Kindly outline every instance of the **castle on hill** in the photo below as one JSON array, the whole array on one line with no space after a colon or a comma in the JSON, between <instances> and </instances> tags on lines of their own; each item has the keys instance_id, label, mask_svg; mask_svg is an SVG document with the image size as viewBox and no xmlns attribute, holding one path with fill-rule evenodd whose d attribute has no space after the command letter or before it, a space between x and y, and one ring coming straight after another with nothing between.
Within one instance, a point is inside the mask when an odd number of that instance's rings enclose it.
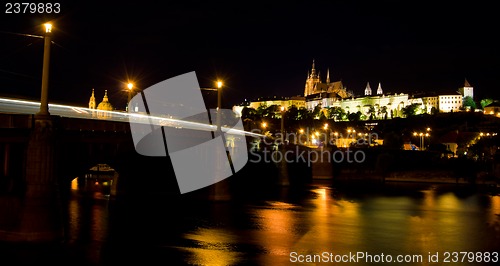
<instances>
[{"instance_id":1,"label":"castle on hill","mask_svg":"<svg viewBox=\"0 0 500 266\"><path fill-rule=\"evenodd\" d=\"M366 85L363 96L356 97L352 92L348 91L341 81L331 82L329 70L324 83L321 79L315 68L315 64L313 59L312 68L306 80L304 89L305 105L307 109L312 110L319 106L322 108L327 108L338 107L350 113L360 112L364 115L372 114L379 118L388 114L389 117L403 117L402 109L412 104L416 104L420 106L416 113L451 112L457 112L461 110L463 105L463 99L467 96L473 98L473 88L465 78L464 86L456 91L438 94L437 93L417 94L412 95L405 93L394 93L392 94L384 93L381 83L378 83L376 91L372 89L368 81Z\"/></svg>"},{"instance_id":2,"label":"castle on hill","mask_svg":"<svg viewBox=\"0 0 500 266\"><path fill-rule=\"evenodd\" d=\"M463 110L463 100L467 97L473 98L473 88L466 78L463 86L457 90L441 93L416 93L412 94L404 93L385 93L382 85L379 81L375 90L368 81L364 90L364 94L360 96L356 96L352 91L348 91L345 85L340 81L331 81L329 69L326 72L326 77L323 82L313 60L311 69L308 73L305 83L303 96L271 98L260 98L254 101L247 102L243 105L233 107L234 112L241 113L241 109L246 106L256 109L263 106L269 106L273 105L282 106L288 108L293 105L298 108L303 107L311 111L319 107L320 109L341 108L346 113L359 113L367 119L370 117L374 119L383 119L399 117L404 117L403 111L406 106L413 105L417 105L416 114L428 113L429 114L440 112L458 112Z\"/></svg>"}]
</instances>

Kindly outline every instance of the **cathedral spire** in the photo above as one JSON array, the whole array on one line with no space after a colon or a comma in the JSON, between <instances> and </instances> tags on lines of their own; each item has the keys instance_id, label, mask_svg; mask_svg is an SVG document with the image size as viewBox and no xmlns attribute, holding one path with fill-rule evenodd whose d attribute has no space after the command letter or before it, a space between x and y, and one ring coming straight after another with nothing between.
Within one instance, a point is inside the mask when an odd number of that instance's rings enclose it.
<instances>
[{"instance_id":1,"label":"cathedral spire","mask_svg":"<svg viewBox=\"0 0 500 266\"><path fill-rule=\"evenodd\" d=\"M329 84L330 83L330 79L329 68L327 70L326 83Z\"/></svg>"},{"instance_id":2,"label":"cathedral spire","mask_svg":"<svg viewBox=\"0 0 500 266\"><path fill-rule=\"evenodd\" d=\"M319 72L317 73L316 74L315 61L313 58L312 64L312 68L310 74L308 70L308 78L307 76L304 92L304 96L307 96L316 93L317 85L318 83L322 83L320 81Z\"/></svg>"},{"instance_id":3,"label":"cathedral spire","mask_svg":"<svg viewBox=\"0 0 500 266\"><path fill-rule=\"evenodd\" d=\"M367 84L367 85L365 89L365 96L368 96L372 94L372 92L368 81Z\"/></svg>"},{"instance_id":4,"label":"cathedral spire","mask_svg":"<svg viewBox=\"0 0 500 266\"><path fill-rule=\"evenodd\" d=\"M381 83L379 82L377 91L377 95L382 95L383 93L382 86L381 88Z\"/></svg>"},{"instance_id":5,"label":"cathedral spire","mask_svg":"<svg viewBox=\"0 0 500 266\"><path fill-rule=\"evenodd\" d=\"M92 90L91 98L90 96L89 103L89 109L96 109L96 104L94 92L94 87Z\"/></svg>"},{"instance_id":6,"label":"cathedral spire","mask_svg":"<svg viewBox=\"0 0 500 266\"><path fill-rule=\"evenodd\" d=\"M313 58L311 73L311 77L314 78L316 76L315 61Z\"/></svg>"}]
</instances>

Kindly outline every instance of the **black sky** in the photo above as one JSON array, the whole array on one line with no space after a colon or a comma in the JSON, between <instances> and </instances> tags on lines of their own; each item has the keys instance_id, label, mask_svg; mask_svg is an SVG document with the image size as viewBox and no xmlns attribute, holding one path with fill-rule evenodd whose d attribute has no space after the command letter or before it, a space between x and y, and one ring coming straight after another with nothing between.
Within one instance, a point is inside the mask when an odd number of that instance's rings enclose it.
<instances>
[{"instance_id":1,"label":"black sky","mask_svg":"<svg viewBox=\"0 0 500 266\"><path fill-rule=\"evenodd\" d=\"M452 91L463 85L465 77L474 86L476 99L487 97L500 98L500 93L497 88L500 80L500 43L497 39L499 22L493 4L449 2L449 4L420 1L309 1L161 1L61 1L62 11L59 15L37 14L7 14L2 10L0 29L0 92L5 95L16 95L35 99L39 97L43 50L43 40L10 33L41 34L41 24L50 18L55 24L51 59L50 96L53 101L87 105L91 90L95 88L97 97L101 98L106 88L114 107L123 108L127 97L122 83L129 79L135 80L139 88L146 88L160 81L191 71L196 71L201 87L211 87L218 77L225 81L223 101L227 108L246 99L277 95L290 96L303 94L305 78L314 58L323 79L329 67L331 80L342 80L349 90L361 94L368 81L373 89L380 81L385 92Z\"/></svg>"}]
</instances>

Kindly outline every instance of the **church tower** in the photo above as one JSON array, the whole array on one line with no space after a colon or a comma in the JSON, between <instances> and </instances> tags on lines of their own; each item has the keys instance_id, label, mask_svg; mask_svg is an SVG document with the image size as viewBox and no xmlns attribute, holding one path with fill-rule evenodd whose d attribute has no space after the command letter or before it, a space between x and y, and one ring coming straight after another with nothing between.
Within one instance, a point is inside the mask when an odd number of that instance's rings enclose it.
<instances>
[{"instance_id":1,"label":"church tower","mask_svg":"<svg viewBox=\"0 0 500 266\"><path fill-rule=\"evenodd\" d=\"M89 109L96 109L96 102L94 93L94 89L92 89L92 93L89 101Z\"/></svg>"},{"instance_id":2,"label":"church tower","mask_svg":"<svg viewBox=\"0 0 500 266\"><path fill-rule=\"evenodd\" d=\"M310 74L308 74L305 85L304 96L307 96L315 93L315 90L318 83L320 83L320 79L318 74L316 72L314 59L312 63L312 68Z\"/></svg>"},{"instance_id":3,"label":"church tower","mask_svg":"<svg viewBox=\"0 0 500 266\"><path fill-rule=\"evenodd\" d=\"M103 98L102 103L101 101L97 107L97 109L100 111L111 111L113 110L113 106L112 105L109 101L107 94L107 90L105 90L105 94ZM111 113L107 112L98 112L97 117L103 119L111 118Z\"/></svg>"},{"instance_id":4,"label":"church tower","mask_svg":"<svg viewBox=\"0 0 500 266\"><path fill-rule=\"evenodd\" d=\"M468 96L472 98L473 100L473 88L467 80L466 78L465 80L464 85L461 89L460 87L459 90L460 93L463 97L464 98Z\"/></svg>"},{"instance_id":5,"label":"church tower","mask_svg":"<svg viewBox=\"0 0 500 266\"><path fill-rule=\"evenodd\" d=\"M381 83L379 82L377 91L377 95L382 95L383 93L383 91L381 87Z\"/></svg>"},{"instance_id":6,"label":"church tower","mask_svg":"<svg viewBox=\"0 0 500 266\"><path fill-rule=\"evenodd\" d=\"M372 91L370 87L369 82L367 82L367 85L365 89L365 96L367 96L372 95Z\"/></svg>"}]
</instances>

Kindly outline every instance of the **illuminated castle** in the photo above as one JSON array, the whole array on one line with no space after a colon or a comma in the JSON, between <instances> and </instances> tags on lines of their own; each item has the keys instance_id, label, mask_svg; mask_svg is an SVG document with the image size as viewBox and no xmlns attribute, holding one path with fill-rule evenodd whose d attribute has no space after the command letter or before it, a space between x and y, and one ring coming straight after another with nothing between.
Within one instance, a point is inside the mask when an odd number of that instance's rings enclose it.
<instances>
[{"instance_id":1,"label":"illuminated castle","mask_svg":"<svg viewBox=\"0 0 500 266\"><path fill-rule=\"evenodd\" d=\"M367 117L372 116L379 119L382 118L403 117L403 108L412 104L416 104L420 106L417 113L447 112L456 112L461 111L463 100L467 96L473 97L473 88L466 79L464 87L459 89L459 91L452 91L448 93L438 94L418 94L411 95L404 93L394 93L390 94L384 93L380 81L375 95L372 90L368 81L363 96L355 96L352 92L348 91L341 81L331 82L329 70L327 70L326 82L322 82L319 74L315 68L315 63L313 59L312 68L306 79L304 92L305 100L305 105L308 110L312 110L319 106L322 108L340 107L348 113L355 113L359 112Z\"/></svg>"},{"instance_id":2,"label":"illuminated castle","mask_svg":"<svg viewBox=\"0 0 500 266\"><path fill-rule=\"evenodd\" d=\"M305 83L303 96L297 96L290 98L260 98L255 101L247 102L245 99L245 104L234 106L233 110L241 115L241 110L246 106L256 109L263 106L270 106L275 105L285 107L286 109L293 105L299 108L304 107L311 111L318 107L324 110L330 108L340 108L347 114L360 112L360 119L387 119L399 117L404 117L403 109L410 105L417 105L418 107L414 114L421 114L425 113L430 114L440 112L456 112L464 110L463 102L466 97L473 98L473 88L466 79L463 86L457 90L439 93L415 93L411 94L403 93L388 93L383 91L381 82L378 82L377 90L374 94L369 82L367 82L363 95L356 96L352 91L348 91L341 81L331 81L329 69L327 69L325 82L322 81L313 60L312 65L312 69L308 71Z\"/></svg>"}]
</instances>

